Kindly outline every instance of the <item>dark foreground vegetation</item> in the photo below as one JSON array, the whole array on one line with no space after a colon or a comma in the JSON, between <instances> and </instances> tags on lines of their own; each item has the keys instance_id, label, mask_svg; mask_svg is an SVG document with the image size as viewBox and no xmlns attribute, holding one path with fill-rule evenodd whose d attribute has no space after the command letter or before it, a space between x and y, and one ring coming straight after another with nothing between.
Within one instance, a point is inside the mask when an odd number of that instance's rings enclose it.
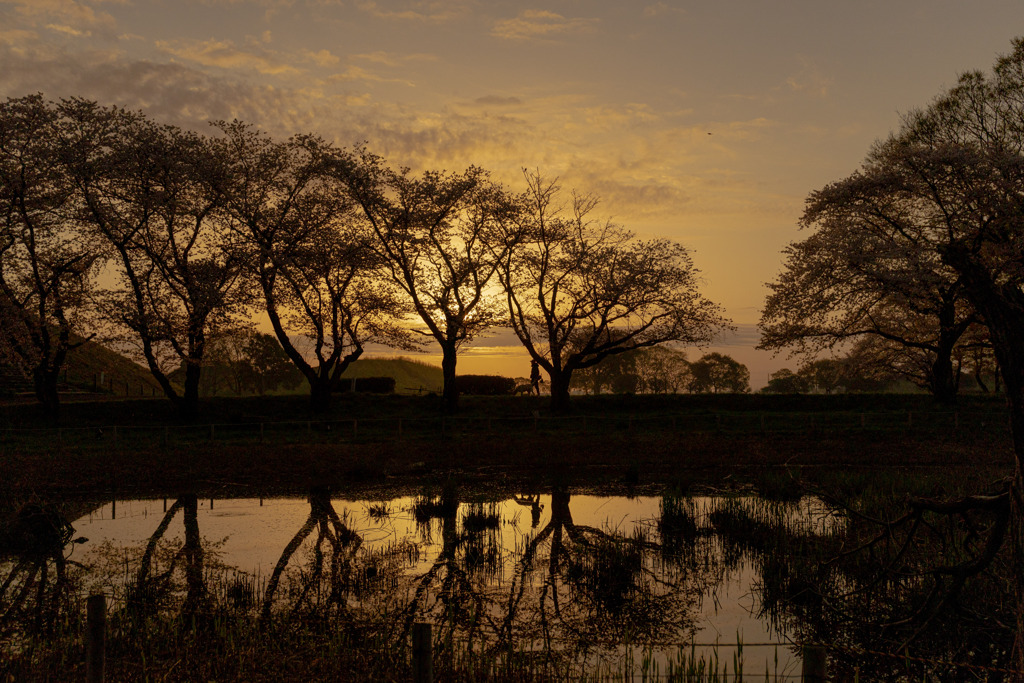
<instances>
[{"instance_id":1,"label":"dark foreground vegetation","mask_svg":"<svg viewBox=\"0 0 1024 683\"><path fill-rule=\"evenodd\" d=\"M1012 449L1004 400L982 396L965 398L954 411L921 395L766 396L762 395L579 397L573 415L551 415L542 397L468 397L459 416L441 416L436 397L343 394L327 415L309 413L301 396L207 400L202 406L202 422L182 422L170 415L161 399L68 403L62 427L56 429L34 405L8 406L0 416L0 480L11 494L34 492L143 494L198 488L220 491L270 493L300 490L312 483L355 493L420 483L432 476L444 478L454 471L485 485L545 485L570 474L574 485L672 484L674 477L775 466L806 467L908 467L991 466L1012 468Z\"/></svg>"},{"instance_id":2,"label":"dark foreground vegetation","mask_svg":"<svg viewBox=\"0 0 1024 683\"><path fill-rule=\"evenodd\" d=\"M0 626L1 674L19 681L84 678L84 599L90 589L103 588L111 597L107 644L109 680L411 680L409 637L413 621L427 620L434 626L433 659L438 680L581 680L650 678L685 681L738 680L734 663L685 645L686 613L708 580L743 567L759 572L762 617L784 625L796 643L827 643L833 675L844 680L1006 680L1012 667L1013 588L1006 534L1006 483L1014 464L1004 405L984 398L960 405L960 424L925 398L902 396L730 397L580 400L575 418L595 423L592 432L553 423L532 425L538 406L532 398L466 401L465 420L492 420L492 433L462 425L442 432L337 439L330 433L303 430L260 442L227 436L176 447L122 441L116 449L44 444L40 431L34 451L5 448L0 477L6 483ZM272 573L256 576L218 565L216 539L205 538L196 513L199 497L285 493L307 495L310 511ZM88 580L78 570L74 530L64 524L94 500L138 494L167 495L169 505L148 542L136 552L112 550ZM335 509L338 497L375 500L369 515L395 515L388 501L401 494L416 496L411 512L442 547L425 570L414 545L368 550L349 519ZM573 520L574 495L585 492L661 495L660 514L642 534L590 527ZM515 554L512 580L496 589L487 582L500 558L492 544L503 523L492 504L513 497L526 506L542 494L551 509ZM69 405L68 425L93 429L130 414L136 426L172 427L150 401ZM354 396L336 409L357 419L439 419L429 398ZM274 419L290 399L212 401L203 413L222 424ZM809 494L825 502L828 515L812 524L793 524L797 503ZM752 493L759 498L724 497L712 511L701 511L692 495ZM515 433L494 427L498 418L524 418L529 426ZM7 425L33 426L31 413L7 409ZM180 515L185 539L164 537L168 523ZM760 430L762 414L790 425L786 430ZM633 656L605 659L625 643L636 644Z\"/></svg>"}]
</instances>

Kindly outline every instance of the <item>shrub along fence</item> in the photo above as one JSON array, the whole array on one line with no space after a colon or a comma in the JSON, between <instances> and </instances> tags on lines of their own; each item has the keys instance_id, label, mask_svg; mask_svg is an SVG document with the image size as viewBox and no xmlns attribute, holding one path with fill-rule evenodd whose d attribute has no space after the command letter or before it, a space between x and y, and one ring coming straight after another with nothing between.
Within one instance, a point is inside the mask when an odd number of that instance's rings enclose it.
<instances>
[{"instance_id":1,"label":"shrub along fence","mask_svg":"<svg viewBox=\"0 0 1024 683\"><path fill-rule=\"evenodd\" d=\"M514 436L535 434L570 435L635 433L652 435L685 433L760 434L839 434L856 432L942 434L967 436L1009 433L1008 415L1003 411L801 412L756 412L752 411L662 415L487 416L405 417L217 423L165 426L141 425L112 425L100 427L31 429L8 428L0 430L0 448L51 448L55 445L84 448L183 446L204 442L250 443L288 443L375 442L408 439L452 439L491 434Z\"/></svg>"}]
</instances>

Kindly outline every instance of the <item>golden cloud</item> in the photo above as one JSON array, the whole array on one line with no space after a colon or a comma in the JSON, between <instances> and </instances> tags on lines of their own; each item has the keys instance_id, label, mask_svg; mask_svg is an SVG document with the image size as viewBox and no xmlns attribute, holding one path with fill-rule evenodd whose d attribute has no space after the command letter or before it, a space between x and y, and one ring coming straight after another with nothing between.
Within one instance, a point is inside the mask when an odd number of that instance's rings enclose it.
<instances>
[{"instance_id":1,"label":"golden cloud","mask_svg":"<svg viewBox=\"0 0 1024 683\"><path fill-rule=\"evenodd\" d=\"M445 23L467 15L476 4L475 0L403 0L388 2L378 2L374 0L364 0L357 3L358 8L379 19L390 20L415 21L425 23L436 24Z\"/></svg>"},{"instance_id":2,"label":"golden cloud","mask_svg":"<svg viewBox=\"0 0 1024 683\"><path fill-rule=\"evenodd\" d=\"M276 54L261 47L251 46L249 50L238 48L230 41L206 40L208 41L156 41L156 47L174 56L201 64L230 70L243 69L252 69L262 74L271 75L298 74L300 70L283 60Z\"/></svg>"},{"instance_id":3,"label":"golden cloud","mask_svg":"<svg viewBox=\"0 0 1024 683\"><path fill-rule=\"evenodd\" d=\"M686 15L686 10L679 7L672 6L665 2L658 2L644 7L642 15L646 18L653 18L668 15Z\"/></svg>"},{"instance_id":4,"label":"golden cloud","mask_svg":"<svg viewBox=\"0 0 1024 683\"><path fill-rule=\"evenodd\" d=\"M559 14L544 10L524 10L516 18L499 20L494 25L490 33L496 37L513 40L521 40L542 39L573 34L588 33L594 30L599 20L587 18L567 18Z\"/></svg>"},{"instance_id":5,"label":"golden cloud","mask_svg":"<svg viewBox=\"0 0 1024 683\"><path fill-rule=\"evenodd\" d=\"M14 5L16 13L25 20L35 23L51 24L77 30L100 27L111 28L115 25L114 17L104 12L97 12L90 5L74 0L3 0L4 4Z\"/></svg>"}]
</instances>

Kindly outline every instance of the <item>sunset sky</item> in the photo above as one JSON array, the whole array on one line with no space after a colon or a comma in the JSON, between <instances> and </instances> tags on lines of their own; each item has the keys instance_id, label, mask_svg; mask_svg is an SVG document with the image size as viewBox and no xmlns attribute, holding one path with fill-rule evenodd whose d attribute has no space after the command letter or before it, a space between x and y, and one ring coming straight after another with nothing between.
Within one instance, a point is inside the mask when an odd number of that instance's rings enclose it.
<instances>
[{"instance_id":1,"label":"sunset sky","mask_svg":"<svg viewBox=\"0 0 1024 683\"><path fill-rule=\"evenodd\" d=\"M751 366L753 386L763 385L770 371L796 362L752 351L765 286L781 268L780 249L801 236L796 227L806 193L854 171L872 143L898 126L901 114L927 103L964 70L987 69L1024 29L1024 4L1018 0L927 0L652 2L615 0L479 1L469 0L0 0L0 96L41 92L52 98L76 95L144 110L156 119L204 131L209 119L240 118L280 137L315 131L345 146L363 141L395 165L456 170L475 164L490 169L497 180L519 189L523 166L560 178L564 186L598 194L603 214L645 236L667 236L693 249L708 297L724 305L739 332L717 346ZM529 363L507 334L484 340L460 362L460 371L526 375Z\"/></svg>"}]
</instances>

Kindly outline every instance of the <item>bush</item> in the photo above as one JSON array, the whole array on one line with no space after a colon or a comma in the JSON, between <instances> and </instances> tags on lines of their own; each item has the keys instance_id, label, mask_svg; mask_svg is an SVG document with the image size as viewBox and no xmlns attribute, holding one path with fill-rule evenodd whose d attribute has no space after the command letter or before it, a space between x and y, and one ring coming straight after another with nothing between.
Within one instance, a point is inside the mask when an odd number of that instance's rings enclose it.
<instances>
[{"instance_id":1,"label":"bush","mask_svg":"<svg viewBox=\"0 0 1024 683\"><path fill-rule=\"evenodd\" d=\"M355 379L354 391L359 392L366 393L387 394L394 393L396 382L394 377L361 377Z\"/></svg>"},{"instance_id":2,"label":"bush","mask_svg":"<svg viewBox=\"0 0 1024 683\"><path fill-rule=\"evenodd\" d=\"M516 379L498 375L464 375L457 378L457 385L460 393L471 395L510 395L514 392L516 385Z\"/></svg>"}]
</instances>

